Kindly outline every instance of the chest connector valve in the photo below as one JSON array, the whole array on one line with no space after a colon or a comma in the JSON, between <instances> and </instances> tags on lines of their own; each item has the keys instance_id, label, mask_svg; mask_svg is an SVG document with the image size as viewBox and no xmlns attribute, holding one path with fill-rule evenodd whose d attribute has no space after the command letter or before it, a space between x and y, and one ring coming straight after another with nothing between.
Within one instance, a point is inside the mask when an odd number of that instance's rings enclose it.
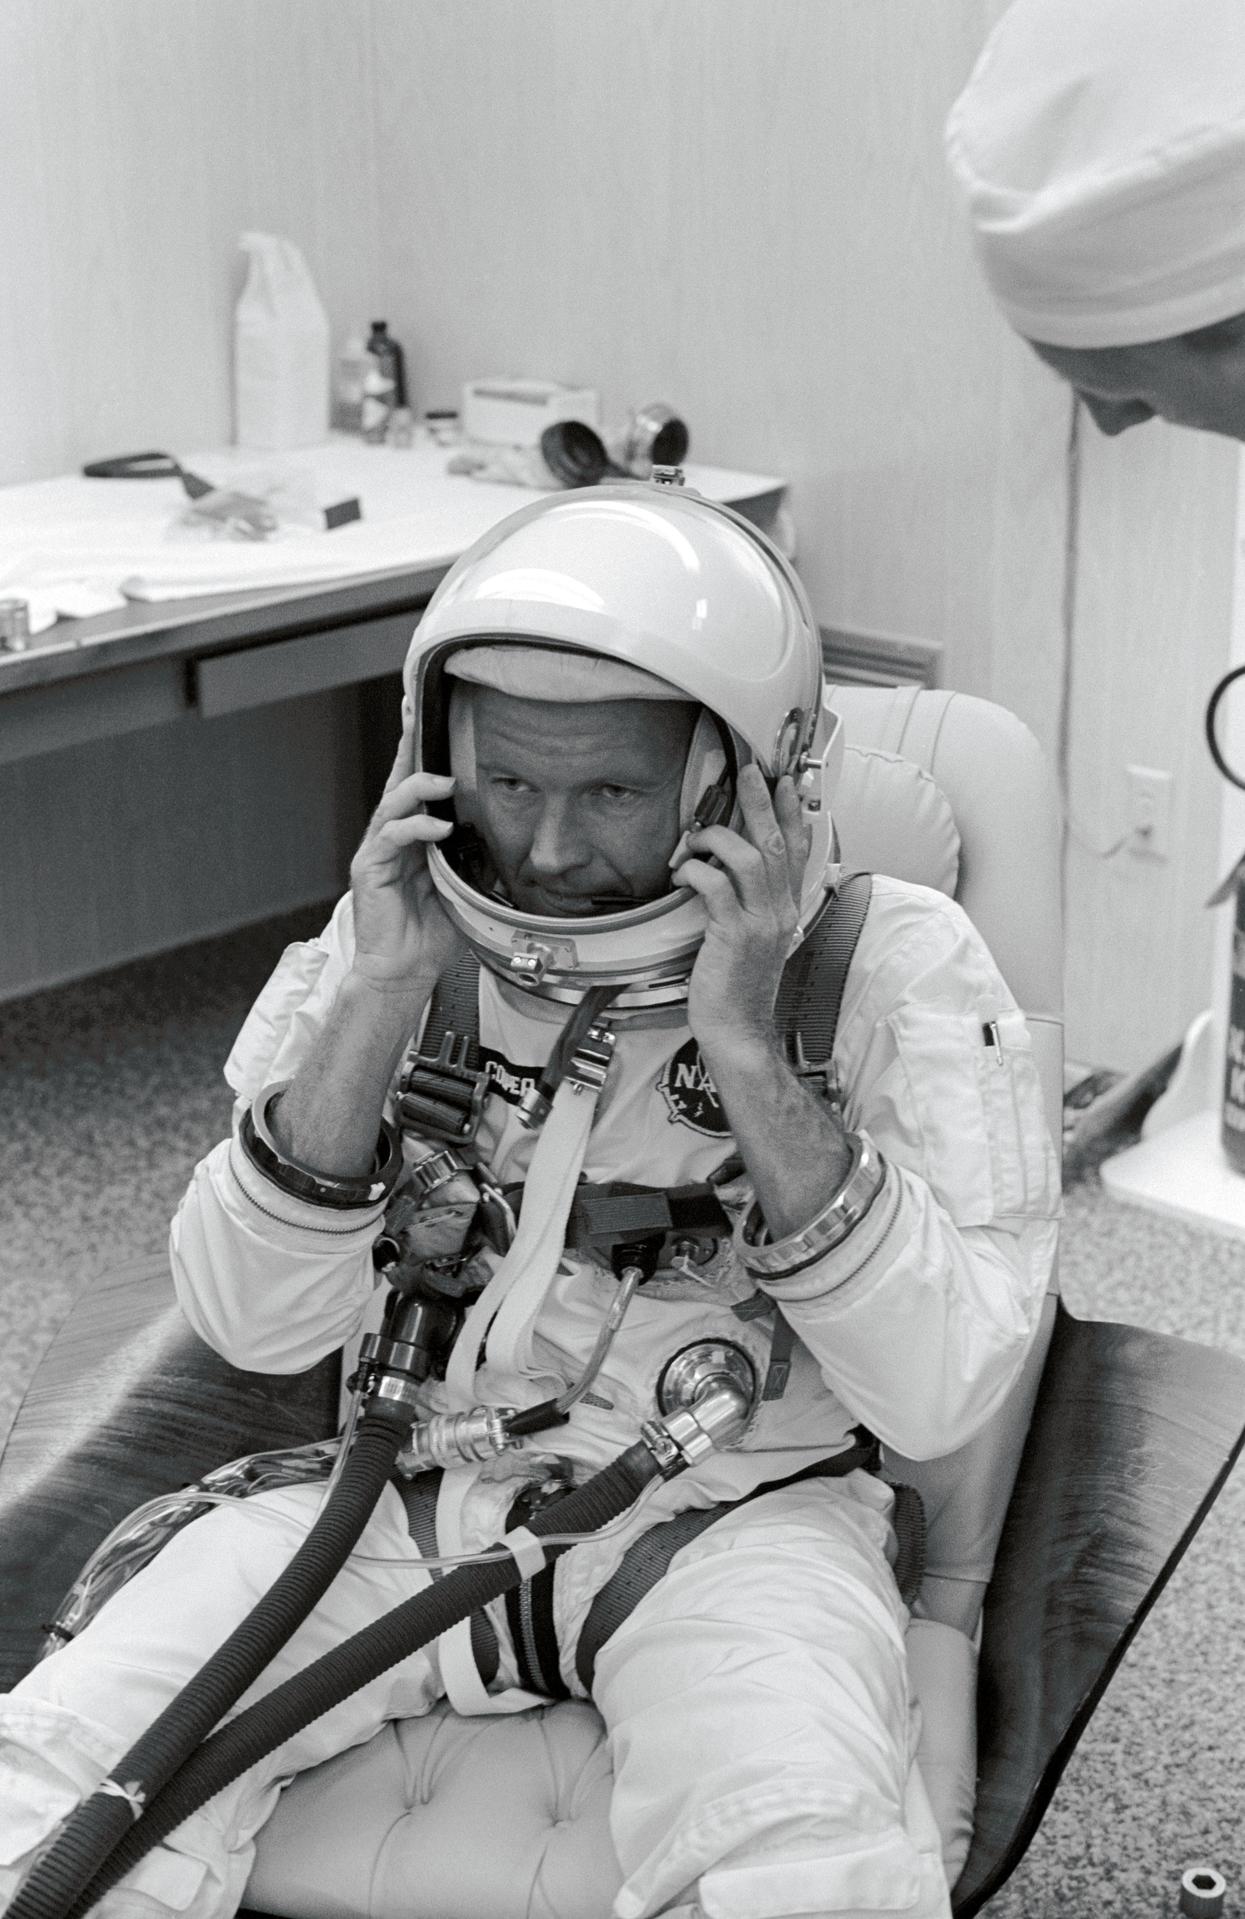
<instances>
[{"instance_id":1,"label":"chest connector valve","mask_svg":"<svg viewBox=\"0 0 1245 1919\"><path fill-rule=\"evenodd\" d=\"M692 1404L667 1412L661 1419L644 1422L640 1437L653 1455L664 1478L671 1478L704 1459L711 1451L731 1449L742 1438L750 1420L754 1398L734 1379L722 1373L704 1388Z\"/></svg>"}]
</instances>

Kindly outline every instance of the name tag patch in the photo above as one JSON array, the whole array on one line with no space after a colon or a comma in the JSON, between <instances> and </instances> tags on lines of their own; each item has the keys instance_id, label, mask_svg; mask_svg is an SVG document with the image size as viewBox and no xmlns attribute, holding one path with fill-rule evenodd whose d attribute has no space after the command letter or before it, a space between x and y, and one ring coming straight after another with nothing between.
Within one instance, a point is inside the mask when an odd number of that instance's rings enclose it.
<instances>
[{"instance_id":1,"label":"name tag patch","mask_svg":"<svg viewBox=\"0 0 1245 1919\"><path fill-rule=\"evenodd\" d=\"M480 1050L481 1063L490 1083L490 1092L496 1093L511 1106L517 1107L527 1092L536 1087L542 1069L533 1065L516 1065L492 1049L481 1045Z\"/></svg>"}]
</instances>

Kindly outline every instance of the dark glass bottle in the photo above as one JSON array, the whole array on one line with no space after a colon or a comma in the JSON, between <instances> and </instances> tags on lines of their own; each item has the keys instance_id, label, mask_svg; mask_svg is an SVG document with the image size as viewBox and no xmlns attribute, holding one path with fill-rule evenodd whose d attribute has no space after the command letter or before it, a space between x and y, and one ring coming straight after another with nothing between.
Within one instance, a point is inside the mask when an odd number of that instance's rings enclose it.
<instances>
[{"instance_id":1,"label":"dark glass bottle","mask_svg":"<svg viewBox=\"0 0 1245 1919\"><path fill-rule=\"evenodd\" d=\"M386 320L372 321L366 349L373 362L365 381L362 409L363 439L375 443L384 442L395 409L408 407L404 354L400 344L389 335Z\"/></svg>"}]
</instances>

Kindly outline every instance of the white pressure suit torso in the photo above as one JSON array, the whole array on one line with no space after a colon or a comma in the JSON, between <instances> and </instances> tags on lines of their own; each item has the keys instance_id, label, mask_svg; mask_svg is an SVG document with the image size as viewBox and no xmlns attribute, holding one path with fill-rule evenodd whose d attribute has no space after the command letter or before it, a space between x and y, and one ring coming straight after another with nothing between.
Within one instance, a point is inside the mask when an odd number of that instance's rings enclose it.
<instances>
[{"instance_id":1,"label":"white pressure suit torso","mask_svg":"<svg viewBox=\"0 0 1245 1919\"><path fill-rule=\"evenodd\" d=\"M858 1422L906 1456L933 1457L960 1447L999 1406L1022 1366L1051 1270L1057 1226L1058 1176L1025 1022L982 943L956 904L929 890L879 878L846 984L834 1053L846 1125L867 1131L888 1164L884 1187L863 1221L838 1248L790 1278L761 1287L743 1271L729 1236L705 1260L664 1267L636 1295L594 1386L564 1425L491 1464L448 1469L438 1509L439 1550L470 1553L499 1536L519 1486L556 1461L583 1480L635 1441L666 1361L692 1340L726 1338L747 1352L766 1391L741 1445L658 1487L609 1538L575 1547L557 1563L554 1610L565 1684L581 1694L574 1649L590 1603L637 1535L681 1508L739 1499L845 1448ZM679 1909L726 1915L907 1910L922 1918L948 1910L934 1832L912 1763L915 1740L903 1669L903 1609L889 1574L891 1491L858 1472L752 1498L686 1548L600 1651L593 1694L610 1732L615 1770L613 1829L624 1881L615 1909L620 1919ZM201 1162L172 1228L176 1290L194 1329L236 1366L268 1372L302 1371L351 1339L372 1302L382 1206L331 1213L277 1189L243 1153L235 1134ZM619 1021L615 1056L593 1120L583 1177L667 1188L709 1178L734 1151L726 1119L677 1007ZM351 963L350 902L345 900L320 940L289 949L251 1012L226 1067L240 1110L264 1087L296 1074ZM480 972L479 1042L493 1082L477 1142L502 1186L523 1181L537 1143L515 1117L523 1086L546 1062L567 1013ZM514 1377L485 1362L471 1380L476 1399L495 1405L532 1405L582 1374L618 1283L603 1259L565 1252L535 1325L533 1370ZM526 1705L497 1605L502 1665L490 1694L474 1669L466 1631L447 1636L401 1693L374 1706L378 1722L446 1692L459 1711L502 1711ZM727 1211L738 1215L752 1199L744 1178L720 1189ZM425 1411L450 1404L444 1383L427 1383ZM392 1572L376 1579L375 1610L392 1603ZM373 1526L402 1532L398 1501ZM19 1690L0 1710L1 1752ZM191 1563L194 1526L173 1545Z\"/></svg>"}]
</instances>

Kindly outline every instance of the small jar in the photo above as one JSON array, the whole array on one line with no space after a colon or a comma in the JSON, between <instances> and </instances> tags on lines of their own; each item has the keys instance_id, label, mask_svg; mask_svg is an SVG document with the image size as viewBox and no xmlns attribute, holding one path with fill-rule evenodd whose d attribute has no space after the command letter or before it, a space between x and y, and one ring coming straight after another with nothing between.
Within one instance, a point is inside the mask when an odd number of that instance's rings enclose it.
<instances>
[{"instance_id":1,"label":"small jar","mask_svg":"<svg viewBox=\"0 0 1245 1919\"><path fill-rule=\"evenodd\" d=\"M31 638L28 603L24 599L8 598L0 600L0 651L21 652L27 650Z\"/></svg>"}]
</instances>

